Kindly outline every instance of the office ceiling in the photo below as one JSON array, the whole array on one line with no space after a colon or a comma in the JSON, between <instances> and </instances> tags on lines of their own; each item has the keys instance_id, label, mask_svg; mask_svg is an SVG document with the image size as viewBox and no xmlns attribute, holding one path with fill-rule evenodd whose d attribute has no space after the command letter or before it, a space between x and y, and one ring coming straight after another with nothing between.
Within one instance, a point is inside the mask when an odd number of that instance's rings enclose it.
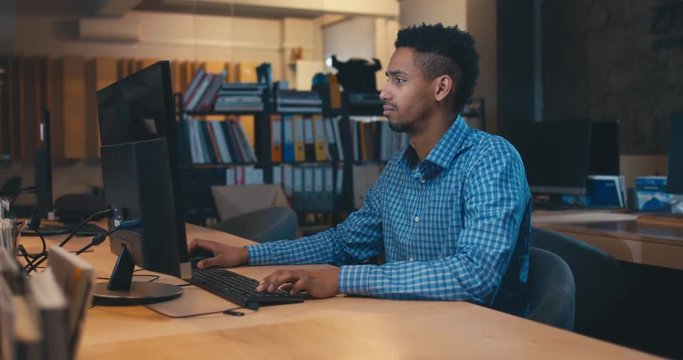
<instances>
[{"instance_id":1,"label":"office ceiling","mask_svg":"<svg viewBox=\"0 0 683 360\"><path fill-rule=\"evenodd\" d=\"M314 18L323 14L323 12L303 9L294 9L283 7L269 7L241 4L210 2L180 1L148 0L142 0L135 10L198 14L209 15L247 17L274 19L279 19L287 17L302 18Z\"/></svg>"},{"instance_id":2,"label":"office ceiling","mask_svg":"<svg viewBox=\"0 0 683 360\"><path fill-rule=\"evenodd\" d=\"M370 6L363 6L360 0L336 2L328 0L312 0L307 2L297 1L247 0L137 0L139 3L134 10L200 14L205 15L214 15L276 19L289 18L301 18L310 19L325 15L360 15L394 17L398 16L398 2L394 0L384 0L378 1Z\"/></svg>"}]
</instances>

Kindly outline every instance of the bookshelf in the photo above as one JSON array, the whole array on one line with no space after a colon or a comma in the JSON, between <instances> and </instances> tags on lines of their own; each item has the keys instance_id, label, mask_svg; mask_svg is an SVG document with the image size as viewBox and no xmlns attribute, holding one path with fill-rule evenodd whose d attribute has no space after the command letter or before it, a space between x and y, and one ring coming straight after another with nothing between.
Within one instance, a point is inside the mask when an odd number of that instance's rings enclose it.
<instances>
[{"instance_id":1,"label":"bookshelf","mask_svg":"<svg viewBox=\"0 0 683 360\"><path fill-rule=\"evenodd\" d=\"M317 91L275 90L271 105L270 136L273 173L273 183L281 184L299 218L299 224L304 234L314 233L336 224L341 216L337 204L343 188L344 154L339 125L339 119L331 116L323 111L323 100Z\"/></svg>"},{"instance_id":2,"label":"bookshelf","mask_svg":"<svg viewBox=\"0 0 683 360\"><path fill-rule=\"evenodd\" d=\"M185 92L176 94L175 99L178 128L178 148L186 221L203 225L217 221L217 213L210 188L214 185L238 185L259 184L271 181L273 173L268 166L271 157L265 150L270 148L264 141L269 135L265 122L268 117L265 99L268 97L267 84L257 83L236 83L226 82L227 70L216 73L209 73L200 68L196 72L194 78L187 84ZM252 139L241 124L240 117L245 115L253 116L255 134Z\"/></svg>"},{"instance_id":3,"label":"bookshelf","mask_svg":"<svg viewBox=\"0 0 683 360\"><path fill-rule=\"evenodd\" d=\"M325 117L322 112L322 101L317 93L312 91L279 90L268 85L267 81L256 83L225 83L223 75L213 76L198 69L195 79L188 84L184 93L175 96L178 131L179 155L187 220L198 225L216 220L217 214L210 189L212 185L276 184L283 187L290 203L298 215L304 233L333 225L339 220L337 201L343 187L343 157L345 153L340 135L339 118ZM237 118L245 115L254 116L254 137L251 143Z\"/></svg>"}]
</instances>

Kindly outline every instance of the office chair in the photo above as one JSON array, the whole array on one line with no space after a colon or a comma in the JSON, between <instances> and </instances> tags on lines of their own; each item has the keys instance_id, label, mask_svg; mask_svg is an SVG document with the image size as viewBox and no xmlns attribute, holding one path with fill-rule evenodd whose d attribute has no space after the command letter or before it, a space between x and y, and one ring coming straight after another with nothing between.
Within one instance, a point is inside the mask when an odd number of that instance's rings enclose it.
<instances>
[{"instance_id":1,"label":"office chair","mask_svg":"<svg viewBox=\"0 0 683 360\"><path fill-rule=\"evenodd\" d=\"M261 243L284 239L295 239L298 221L296 212L288 207L269 207L234 216L225 220L209 226L210 228L225 232L255 241Z\"/></svg>"},{"instance_id":2,"label":"office chair","mask_svg":"<svg viewBox=\"0 0 683 360\"><path fill-rule=\"evenodd\" d=\"M526 318L539 322L567 330L573 330L574 321L575 289L574 278L570 268L562 258L546 250L531 247L528 284L530 311Z\"/></svg>"},{"instance_id":3,"label":"office chair","mask_svg":"<svg viewBox=\"0 0 683 360\"><path fill-rule=\"evenodd\" d=\"M531 234L531 246L549 251L561 257L569 266L574 276L576 291L576 301L574 331L579 333L600 338L610 338L617 330L618 322L616 318L623 300L626 289L621 267L613 257L603 251L583 242L553 231L532 227Z\"/></svg>"}]
</instances>

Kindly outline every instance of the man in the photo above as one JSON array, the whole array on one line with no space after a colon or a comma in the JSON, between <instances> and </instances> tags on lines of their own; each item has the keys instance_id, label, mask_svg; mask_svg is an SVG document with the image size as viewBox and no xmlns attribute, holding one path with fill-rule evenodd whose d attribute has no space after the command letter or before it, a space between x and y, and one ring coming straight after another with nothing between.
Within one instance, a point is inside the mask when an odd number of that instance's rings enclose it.
<instances>
[{"instance_id":1,"label":"man","mask_svg":"<svg viewBox=\"0 0 683 360\"><path fill-rule=\"evenodd\" d=\"M387 68L387 83L380 95L384 112L392 130L410 134L410 144L391 159L377 181L366 193L364 206L333 229L294 241L282 241L239 248L197 239L190 244L190 251L200 248L212 251L215 256L199 262L198 267L251 265L330 263L339 266L323 270L280 270L264 278L257 290L272 291L285 284L294 294L305 290L311 297L324 298L341 293L399 299L463 300L494 307L514 313L524 312L529 248L530 196L521 159L512 146L502 138L469 128L458 115L473 91L479 73L478 56L471 36L455 27L424 25L399 30L395 49ZM379 265L361 264L382 252L386 263Z\"/></svg>"}]
</instances>

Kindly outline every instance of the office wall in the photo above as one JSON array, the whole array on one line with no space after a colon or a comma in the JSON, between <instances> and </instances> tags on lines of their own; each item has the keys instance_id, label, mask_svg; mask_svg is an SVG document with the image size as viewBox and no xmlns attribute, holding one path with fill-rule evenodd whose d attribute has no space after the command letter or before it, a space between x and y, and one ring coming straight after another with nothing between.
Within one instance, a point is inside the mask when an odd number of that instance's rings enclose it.
<instances>
[{"instance_id":1,"label":"office wall","mask_svg":"<svg viewBox=\"0 0 683 360\"><path fill-rule=\"evenodd\" d=\"M400 0L400 9L399 22L404 26L406 26L423 23L436 23L440 22L450 26L457 25L462 29L468 29L468 3L474 2L478 0Z\"/></svg>"},{"instance_id":2,"label":"office wall","mask_svg":"<svg viewBox=\"0 0 683 360\"><path fill-rule=\"evenodd\" d=\"M335 55L344 62L350 58L358 58L371 59L374 55L374 18L370 17L352 17L345 20L325 27L323 34L323 49L324 57Z\"/></svg>"},{"instance_id":3,"label":"office wall","mask_svg":"<svg viewBox=\"0 0 683 360\"><path fill-rule=\"evenodd\" d=\"M651 33L657 6L676 2L659 0L639 1L546 0L542 3L544 120L557 120L587 118L598 120L617 119L622 121L621 141L623 154L666 154L669 132L669 113L683 111L683 47L680 40L683 35L680 18L675 21L673 31L663 35ZM653 49L655 42L670 35L679 39L679 46L663 49ZM665 25L667 20L667 15L662 18Z\"/></svg>"},{"instance_id":4,"label":"office wall","mask_svg":"<svg viewBox=\"0 0 683 360\"><path fill-rule=\"evenodd\" d=\"M144 12L134 11L115 21L120 22L121 26L138 26L140 32L139 41L131 42L83 39L79 37L77 17L71 15L49 16L18 14L16 22L16 54L61 56L66 55L79 55L87 57L104 56L192 60L217 60L235 62L271 62L274 77L279 79L282 67L281 48L281 20L243 18L197 15ZM305 43L306 48L310 48L314 44ZM296 44L292 39L288 39L290 44Z\"/></svg>"},{"instance_id":5,"label":"office wall","mask_svg":"<svg viewBox=\"0 0 683 360\"><path fill-rule=\"evenodd\" d=\"M477 86L472 97L482 97L485 101L486 123L486 130L493 133L497 132L499 128L498 119L498 82L497 63L498 59L497 40L497 5L496 0L473 0L467 2L467 25L466 30L471 33L475 39L477 49L480 55L480 74Z\"/></svg>"},{"instance_id":6,"label":"office wall","mask_svg":"<svg viewBox=\"0 0 683 360\"><path fill-rule=\"evenodd\" d=\"M13 0L0 1L0 55L11 53L14 49L15 29L15 5Z\"/></svg>"}]
</instances>

